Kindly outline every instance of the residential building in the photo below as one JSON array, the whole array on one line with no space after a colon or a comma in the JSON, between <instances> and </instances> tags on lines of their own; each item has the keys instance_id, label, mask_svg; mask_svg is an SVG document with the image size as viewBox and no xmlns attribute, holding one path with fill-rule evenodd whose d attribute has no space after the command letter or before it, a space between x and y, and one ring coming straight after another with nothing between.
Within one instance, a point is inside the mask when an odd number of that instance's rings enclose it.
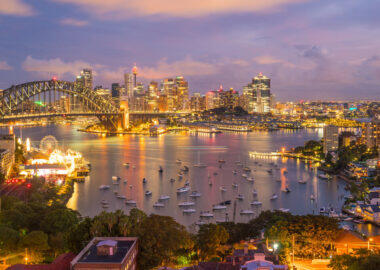
<instances>
[{"instance_id":1,"label":"residential building","mask_svg":"<svg viewBox=\"0 0 380 270\"><path fill-rule=\"evenodd\" d=\"M329 125L327 126L325 126L323 130L323 148L324 154L327 154L328 152L332 152L337 150L339 145L339 129L337 126Z\"/></svg>"},{"instance_id":2,"label":"residential building","mask_svg":"<svg viewBox=\"0 0 380 270\"><path fill-rule=\"evenodd\" d=\"M368 148L372 148L376 147L379 151L380 149L380 119L376 118L374 118L369 122L367 122L363 123L362 130L362 134L364 141Z\"/></svg>"},{"instance_id":3,"label":"residential building","mask_svg":"<svg viewBox=\"0 0 380 270\"><path fill-rule=\"evenodd\" d=\"M166 78L168 79L164 79L163 84L163 94L166 95L167 103L167 110L170 111L174 111L176 110L177 100L177 91L174 79L170 78Z\"/></svg>"},{"instance_id":4,"label":"residential building","mask_svg":"<svg viewBox=\"0 0 380 270\"><path fill-rule=\"evenodd\" d=\"M82 87L89 89L93 89L93 79L92 70L90 69L83 69L80 74L81 75L77 76L76 81L77 86Z\"/></svg>"},{"instance_id":5,"label":"residential building","mask_svg":"<svg viewBox=\"0 0 380 270\"><path fill-rule=\"evenodd\" d=\"M8 149L0 149L0 173L6 177L8 176L12 167L14 160L14 158L11 153Z\"/></svg>"},{"instance_id":6,"label":"residential building","mask_svg":"<svg viewBox=\"0 0 380 270\"><path fill-rule=\"evenodd\" d=\"M194 93L192 97L190 99L190 110L196 112L202 111L206 109L206 97L201 95L200 93Z\"/></svg>"},{"instance_id":7,"label":"residential building","mask_svg":"<svg viewBox=\"0 0 380 270\"><path fill-rule=\"evenodd\" d=\"M181 111L185 111L189 109L189 95L188 82L181 76L177 76L175 80L176 92L177 96L177 100L176 109Z\"/></svg>"},{"instance_id":8,"label":"residential building","mask_svg":"<svg viewBox=\"0 0 380 270\"><path fill-rule=\"evenodd\" d=\"M132 98L133 97L134 83L133 78L133 74L129 73L125 73L124 75L124 79L126 91L126 94L128 98Z\"/></svg>"},{"instance_id":9,"label":"residential building","mask_svg":"<svg viewBox=\"0 0 380 270\"><path fill-rule=\"evenodd\" d=\"M247 261L239 268L242 270L287 270L289 266L285 265L277 265L272 262L265 259L265 254L263 253L255 253L254 255L254 259L249 261Z\"/></svg>"},{"instance_id":10,"label":"residential building","mask_svg":"<svg viewBox=\"0 0 380 270\"><path fill-rule=\"evenodd\" d=\"M133 270L137 269L138 241L138 239L134 237L94 237L88 244L74 259L71 263L71 270L105 269L126 270Z\"/></svg>"},{"instance_id":11,"label":"residential building","mask_svg":"<svg viewBox=\"0 0 380 270\"><path fill-rule=\"evenodd\" d=\"M250 113L269 113L271 110L271 101L272 97L270 87L271 89L271 80L260 72L257 76L252 79L252 82L243 88L243 97L244 95L243 102L243 108Z\"/></svg>"}]
</instances>

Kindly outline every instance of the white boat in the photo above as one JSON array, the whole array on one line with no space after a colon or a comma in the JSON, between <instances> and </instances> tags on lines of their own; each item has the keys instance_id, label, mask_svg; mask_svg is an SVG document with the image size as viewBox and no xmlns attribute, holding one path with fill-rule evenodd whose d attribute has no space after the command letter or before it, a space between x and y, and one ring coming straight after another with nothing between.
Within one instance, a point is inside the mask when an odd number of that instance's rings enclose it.
<instances>
[{"instance_id":1,"label":"white boat","mask_svg":"<svg viewBox=\"0 0 380 270\"><path fill-rule=\"evenodd\" d=\"M189 186L190 184L191 183L187 180L185 183L185 186Z\"/></svg>"},{"instance_id":2,"label":"white boat","mask_svg":"<svg viewBox=\"0 0 380 270\"><path fill-rule=\"evenodd\" d=\"M155 202L153 205L153 207L158 208L164 207L165 205L164 204L159 202Z\"/></svg>"},{"instance_id":3,"label":"white boat","mask_svg":"<svg viewBox=\"0 0 380 270\"><path fill-rule=\"evenodd\" d=\"M330 175L324 174L318 174L318 177L321 179L326 180L328 180L332 177Z\"/></svg>"},{"instance_id":4,"label":"white boat","mask_svg":"<svg viewBox=\"0 0 380 270\"><path fill-rule=\"evenodd\" d=\"M254 182L254 178L252 177L248 177L245 179L249 182Z\"/></svg>"},{"instance_id":5,"label":"white boat","mask_svg":"<svg viewBox=\"0 0 380 270\"><path fill-rule=\"evenodd\" d=\"M172 178L171 177L170 182L175 182L175 180L176 179Z\"/></svg>"},{"instance_id":6,"label":"white boat","mask_svg":"<svg viewBox=\"0 0 380 270\"><path fill-rule=\"evenodd\" d=\"M201 193L197 192L198 191L194 191L188 196L194 198L202 196L201 195Z\"/></svg>"},{"instance_id":7,"label":"white boat","mask_svg":"<svg viewBox=\"0 0 380 270\"><path fill-rule=\"evenodd\" d=\"M250 210L241 210L240 213L242 215L250 215L254 214L254 211Z\"/></svg>"},{"instance_id":8,"label":"white boat","mask_svg":"<svg viewBox=\"0 0 380 270\"><path fill-rule=\"evenodd\" d=\"M194 204L196 203L192 202L184 201L186 202L182 202L177 205L180 207L184 207L196 205Z\"/></svg>"},{"instance_id":9,"label":"white boat","mask_svg":"<svg viewBox=\"0 0 380 270\"><path fill-rule=\"evenodd\" d=\"M119 181L120 179L120 177L116 176L112 176L112 180L115 181Z\"/></svg>"},{"instance_id":10,"label":"white boat","mask_svg":"<svg viewBox=\"0 0 380 270\"><path fill-rule=\"evenodd\" d=\"M126 184L127 184L127 180L124 180L123 183Z\"/></svg>"},{"instance_id":11,"label":"white boat","mask_svg":"<svg viewBox=\"0 0 380 270\"><path fill-rule=\"evenodd\" d=\"M177 159L176 162L177 164L181 164L183 162L179 159Z\"/></svg>"},{"instance_id":12,"label":"white boat","mask_svg":"<svg viewBox=\"0 0 380 270\"><path fill-rule=\"evenodd\" d=\"M135 200L128 200L124 202L126 203L124 204L129 205L136 205L137 204Z\"/></svg>"},{"instance_id":13,"label":"white boat","mask_svg":"<svg viewBox=\"0 0 380 270\"><path fill-rule=\"evenodd\" d=\"M307 180L301 179L300 180L299 178L298 183L302 184L306 184L307 182Z\"/></svg>"},{"instance_id":14,"label":"white boat","mask_svg":"<svg viewBox=\"0 0 380 270\"><path fill-rule=\"evenodd\" d=\"M310 200L315 200L315 198L314 194L311 194L310 196Z\"/></svg>"},{"instance_id":15,"label":"white boat","mask_svg":"<svg viewBox=\"0 0 380 270\"><path fill-rule=\"evenodd\" d=\"M234 188L238 188L238 184L237 183L233 183L232 186Z\"/></svg>"},{"instance_id":16,"label":"white boat","mask_svg":"<svg viewBox=\"0 0 380 270\"><path fill-rule=\"evenodd\" d=\"M205 222L200 220L195 223L195 224L199 226L205 225L207 223Z\"/></svg>"},{"instance_id":17,"label":"white boat","mask_svg":"<svg viewBox=\"0 0 380 270\"><path fill-rule=\"evenodd\" d=\"M119 185L119 181L113 181L113 185Z\"/></svg>"},{"instance_id":18,"label":"white boat","mask_svg":"<svg viewBox=\"0 0 380 270\"><path fill-rule=\"evenodd\" d=\"M270 199L271 200L275 200L279 197L278 196L277 194L273 194Z\"/></svg>"},{"instance_id":19,"label":"white boat","mask_svg":"<svg viewBox=\"0 0 380 270\"><path fill-rule=\"evenodd\" d=\"M248 167L244 167L243 170L247 172L251 172L251 169Z\"/></svg>"},{"instance_id":20,"label":"white boat","mask_svg":"<svg viewBox=\"0 0 380 270\"><path fill-rule=\"evenodd\" d=\"M222 186L223 187L220 187L221 192L226 192L228 190L226 188Z\"/></svg>"},{"instance_id":21,"label":"white boat","mask_svg":"<svg viewBox=\"0 0 380 270\"><path fill-rule=\"evenodd\" d=\"M329 216L329 217L334 218L338 218L339 217L339 213L338 215L334 210L330 211Z\"/></svg>"},{"instance_id":22,"label":"white boat","mask_svg":"<svg viewBox=\"0 0 380 270\"><path fill-rule=\"evenodd\" d=\"M214 214L209 212L210 211L202 211L201 210L200 217L211 218L215 215Z\"/></svg>"},{"instance_id":23,"label":"white boat","mask_svg":"<svg viewBox=\"0 0 380 270\"><path fill-rule=\"evenodd\" d=\"M325 207L321 207L320 209L320 213L325 213L326 211Z\"/></svg>"},{"instance_id":24,"label":"white boat","mask_svg":"<svg viewBox=\"0 0 380 270\"><path fill-rule=\"evenodd\" d=\"M110 203L106 200L102 200L101 203L101 204L106 205L104 204L108 204Z\"/></svg>"},{"instance_id":25,"label":"white boat","mask_svg":"<svg viewBox=\"0 0 380 270\"><path fill-rule=\"evenodd\" d=\"M105 208L109 208L109 204L102 204L102 207Z\"/></svg>"},{"instance_id":26,"label":"white boat","mask_svg":"<svg viewBox=\"0 0 380 270\"><path fill-rule=\"evenodd\" d=\"M282 191L286 193L288 193L292 191L288 188L290 187L285 187L284 191L283 189Z\"/></svg>"},{"instance_id":27,"label":"white boat","mask_svg":"<svg viewBox=\"0 0 380 270\"><path fill-rule=\"evenodd\" d=\"M235 170L233 170L233 174L236 175L238 172Z\"/></svg>"},{"instance_id":28,"label":"white boat","mask_svg":"<svg viewBox=\"0 0 380 270\"><path fill-rule=\"evenodd\" d=\"M161 201L169 200L170 198L170 196L166 195L161 195L158 200Z\"/></svg>"},{"instance_id":29,"label":"white boat","mask_svg":"<svg viewBox=\"0 0 380 270\"><path fill-rule=\"evenodd\" d=\"M128 168L130 164L128 162L126 163L125 163L122 165Z\"/></svg>"},{"instance_id":30,"label":"white boat","mask_svg":"<svg viewBox=\"0 0 380 270\"><path fill-rule=\"evenodd\" d=\"M131 167L134 169L137 167L134 165Z\"/></svg>"},{"instance_id":31,"label":"white boat","mask_svg":"<svg viewBox=\"0 0 380 270\"><path fill-rule=\"evenodd\" d=\"M213 210L216 210L214 211L218 210L222 210L227 209L227 206L223 205L214 205L213 208Z\"/></svg>"},{"instance_id":32,"label":"white boat","mask_svg":"<svg viewBox=\"0 0 380 270\"><path fill-rule=\"evenodd\" d=\"M190 187L182 187L177 189L177 194L185 193L189 191L190 189Z\"/></svg>"},{"instance_id":33,"label":"white boat","mask_svg":"<svg viewBox=\"0 0 380 270\"><path fill-rule=\"evenodd\" d=\"M123 195L117 195L116 197L119 199L125 199L127 198Z\"/></svg>"},{"instance_id":34,"label":"white boat","mask_svg":"<svg viewBox=\"0 0 380 270\"><path fill-rule=\"evenodd\" d=\"M282 208L277 209L282 212L286 213L290 212L290 209Z\"/></svg>"},{"instance_id":35,"label":"white boat","mask_svg":"<svg viewBox=\"0 0 380 270\"><path fill-rule=\"evenodd\" d=\"M246 174L242 174L243 179L244 178L247 178L249 176Z\"/></svg>"},{"instance_id":36,"label":"white boat","mask_svg":"<svg viewBox=\"0 0 380 270\"><path fill-rule=\"evenodd\" d=\"M262 202L258 201L254 201L249 204L252 205L257 206L262 205Z\"/></svg>"},{"instance_id":37,"label":"white boat","mask_svg":"<svg viewBox=\"0 0 380 270\"><path fill-rule=\"evenodd\" d=\"M224 163L227 162L223 159L219 159L218 162L220 163Z\"/></svg>"},{"instance_id":38,"label":"white boat","mask_svg":"<svg viewBox=\"0 0 380 270\"><path fill-rule=\"evenodd\" d=\"M207 164L201 163L200 160L200 152L198 152L198 161L195 165L194 163L194 167L201 168L206 168L207 166Z\"/></svg>"},{"instance_id":39,"label":"white boat","mask_svg":"<svg viewBox=\"0 0 380 270\"><path fill-rule=\"evenodd\" d=\"M253 191L253 196L257 196L258 194L257 190L255 188Z\"/></svg>"},{"instance_id":40,"label":"white boat","mask_svg":"<svg viewBox=\"0 0 380 270\"><path fill-rule=\"evenodd\" d=\"M183 213L191 214L189 213L195 213L196 211L196 209L190 208L189 209L185 209L184 208Z\"/></svg>"},{"instance_id":41,"label":"white boat","mask_svg":"<svg viewBox=\"0 0 380 270\"><path fill-rule=\"evenodd\" d=\"M151 196L152 194L152 192L148 190L145 192L145 196Z\"/></svg>"},{"instance_id":42,"label":"white boat","mask_svg":"<svg viewBox=\"0 0 380 270\"><path fill-rule=\"evenodd\" d=\"M240 194L237 194L239 195L235 198L239 200L244 200L244 195Z\"/></svg>"},{"instance_id":43,"label":"white boat","mask_svg":"<svg viewBox=\"0 0 380 270\"><path fill-rule=\"evenodd\" d=\"M143 178L142 182L143 184L147 183L147 182L146 178Z\"/></svg>"},{"instance_id":44,"label":"white boat","mask_svg":"<svg viewBox=\"0 0 380 270\"><path fill-rule=\"evenodd\" d=\"M103 185L99 186L99 189L102 190L106 190L110 188L110 186L108 185Z\"/></svg>"}]
</instances>

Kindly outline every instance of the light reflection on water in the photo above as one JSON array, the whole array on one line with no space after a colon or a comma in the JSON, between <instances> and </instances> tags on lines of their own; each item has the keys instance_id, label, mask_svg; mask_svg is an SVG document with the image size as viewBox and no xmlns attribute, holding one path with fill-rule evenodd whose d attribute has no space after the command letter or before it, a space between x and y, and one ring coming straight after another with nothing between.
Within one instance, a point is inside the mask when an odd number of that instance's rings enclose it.
<instances>
[{"instance_id":1,"label":"light reflection on water","mask_svg":"<svg viewBox=\"0 0 380 270\"><path fill-rule=\"evenodd\" d=\"M340 196L346 194L343 181L335 180L328 182L318 179L316 170L308 164L299 160L266 158L256 159L249 158L248 151L271 152L279 149L284 146L288 148L302 145L306 140L319 139L321 135L317 129L303 130L289 130L273 132L229 133L202 135L182 133L161 135L157 137L131 135L127 136L104 137L78 132L74 126L47 126L39 127L23 128L23 138L30 137L35 146L45 135L54 135L64 147L79 151L91 162L92 168L89 181L83 184L76 184L74 193L67 206L79 211L84 216L94 216L103 210L99 202L105 199L110 202L109 212L120 208L127 212L131 209L125 205L122 200L116 198L114 191L136 201L138 207L146 212L172 216L179 222L187 226L199 220L200 211L212 210L212 206L226 200L234 200L238 194L244 194L245 200L236 202L236 221L243 222L250 220L253 216L243 216L239 214L241 210L253 209L256 216L261 210L287 208L294 214L318 213L320 207L332 205L339 212L343 201ZM190 181L190 188L203 194L200 198L192 199L185 194L177 195L176 190L184 185L185 181ZM235 161L240 161L251 168L255 182L251 183L241 177L242 169L236 166ZM182 209L177 204L184 201L194 201L197 212L190 215L183 214ZM213 221L225 219L227 213L230 220L233 220L233 204L227 210L214 212ZM178 158L191 169L180 181L177 176L180 167L176 162ZM151 206L162 195L168 195L172 198L165 203L165 208L155 209ZM261 207L253 207L249 204L254 200L252 192L255 188L258 193L257 199L263 203ZM370 225L360 225L361 230L377 234L377 228ZM112 185L111 178L114 174L122 178L119 185ZM103 184L110 185L111 189L107 191L101 191L97 188ZM199 162L206 163L208 168L196 168L192 165ZM298 183L298 179L307 179L308 183L303 185ZM220 167L218 162L222 157L227 162ZM270 198L275 192L279 198L272 202ZM149 197L144 196L146 189L154 193ZM158 172L159 165L163 167L164 171L161 176ZM131 162L129 170L122 165L126 162ZM287 186L291 189L290 193L281 192ZM228 191L221 193L220 186L225 186ZM317 198L314 202L310 200L311 193ZM141 183L144 176L149 181L145 184ZM237 190L232 187L233 181L238 184ZM279 171L272 166L272 162L278 165ZM169 182L170 177L177 180L173 183ZM240 172L236 175L232 174L234 169ZM20 130L15 130L16 135L20 134ZM213 184L210 187L208 176ZM122 183L127 178L128 184ZM273 174L267 172L272 168Z\"/></svg>"}]
</instances>

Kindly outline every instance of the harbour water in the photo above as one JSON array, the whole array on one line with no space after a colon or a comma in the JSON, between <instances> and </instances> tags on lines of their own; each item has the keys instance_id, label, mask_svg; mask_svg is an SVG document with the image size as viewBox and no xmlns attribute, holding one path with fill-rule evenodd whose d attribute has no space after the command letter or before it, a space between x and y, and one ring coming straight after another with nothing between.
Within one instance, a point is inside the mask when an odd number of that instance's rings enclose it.
<instances>
[{"instance_id":1,"label":"harbour water","mask_svg":"<svg viewBox=\"0 0 380 270\"><path fill-rule=\"evenodd\" d=\"M309 139L321 139L322 133L320 129L284 130L273 132L265 132L206 134L191 134L187 133L165 134L155 137L131 135L105 137L79 132L76 126L51 126L22 128L22 138L29 137L36 146L45 135L54 135L64 148L70 148L80 152L90 161L92 168L89 178L85 183L75 184L75 191L67 206L79 211L84 216L93 216L103 211L101 201L106 199L109 203L108 211L119 209L127 212L132 208L125 204L123 200L116 197L115 192L137 202L137 207L145 212L172 216L183 225L190 226L200 220L200 211L209 211L214 214L214 218L203 220L208 223L227 219L231 221L246 222L259 214L263 210L285 208L294 214L318 214L320 207L332 207L339 213L344 200L343 196L349 194L344 190L345 184L342 180L323 181L317 177L317 170L309 164L296 159L266 158L249 158L249 151L272 152L284 147L289 148L301 145ZM242 177L242 166L236 166L238 161L252 169L250 175L254 180L253 184ZM361 231L371 234L378 234L378 228L371 225L351 225ZM189 201L196 203L186 208L194 208L197 212L189 214L183 214L184 207L179 207L178 203ZM211 211L214 205L227 200L233 201L225 210ZM167 195L171 198L164 202L164 207L154 208L153 205L161 195ZM177 189L184 186L187 181L191 190L183 194L177 194ZM189 172L178 178L179 169L185 165L189 167ZM120 184L113 184L112 176L121 176ZM192 191L198 191L202 195L197 198L189 197ZM251 215L240 215L241 210L251 210L255 213ZM263 202L261 206L249 205L254 199ZM200 162L208 165L204 169L192 166ZM110 190L99 190L99 185L110 185ZM20 127L13 129L17 136L21 134ZM279 195L275 201L270 199L273 194ZM152 191L151 197L144 194L147 190ZM301 179L307 180L306 184L297 183ZM289 193L282 192L287 187L291 189ZM239 194L244 196L243 200L236 199ZM253 190L257 190L257 197L253 196ZM129 169L122 164L130 163ZM160 165L164 172L158 172ZM146 178L147 182L143 184L142 178ZM225 187L226 191L222 192L220 187ZM176 162L178 159L182 161L181 165ZM310 199L312 194L316 200ZM238 187L232 187L233 182ZM219 160L226 160L221 164ZM267 171L272 169L272 173Z\"/></svg>"}]
</instances>

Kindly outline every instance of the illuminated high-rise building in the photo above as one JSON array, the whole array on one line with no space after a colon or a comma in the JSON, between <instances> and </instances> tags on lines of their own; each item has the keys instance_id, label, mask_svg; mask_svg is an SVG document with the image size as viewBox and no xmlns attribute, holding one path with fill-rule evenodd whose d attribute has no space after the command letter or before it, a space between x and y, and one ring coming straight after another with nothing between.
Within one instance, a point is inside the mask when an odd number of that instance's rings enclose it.
<instances>
[{"instance_id":1,"label":"illuminated high-rise building","mask_svg":"<svg viewBox=\"0 0 380 270\"><path fill-rule=\"evenodd\" d=\"M133 81L133 87L136 87L137 85L137 79L138 69L136 65L136 64L135 62L133 69L132 67Z\"/></svg>"},{"instance_id":2,"label":"illuminated high-rise building","mask_svg":"<svg viewBox=\"0 0 380 270\"><path fill-rule=\"evenodd\" d=\"M269 113L271 109L271 99L272 99L271 95L270 86L271 80L260 72L257 76L252 79L252 83L249 84L243 88L243 104L245 105L242 107L250 113Z\"/></svg>"},{"instance_id":3,"label":"illuminated high-rise building","mask_svg":"<svg viewBox=\"0 0 380 270\"><path fill-rule=\"evenodd\" d=\"M177 110L187 110L189 107L189 99L188 86L188 82L181 76L177 76L175 80L176 94L176 98L177 98L176 102L176 106L175 106Z\"/></svg>"},{"instance_id":4,"label":"illuminated high-rise building","mask_svg":"<svg viewBox=\"0 0 380 270\"><path fill-rule=\"evenodd\" d=\"M339 143L339 128L336 126L332 125L328 125L324 127L323 132L323 150L324 154L327 154L328 152L335 151L338 149Z\"/></svg>"},{"instance_id":5,"label":"illuminated high-rise building","mask_svg":"<svg viewBox=\"0 0 380 270\"><path fill-rule=\"evenodd\" d=\"M192 97L190 99L190 110L196 112L202 111L206 109L206 97L201 95L200 93L194 93Z\"/></svg>"},{"instance_id":6,"label":"illuminated high-rise building","mask_svg":"<svg viewBox=\"0 0 380 270\"><path fill-rule=\"evenodd\" d=\"M133 96L133 91L135 86L134 85L133 74L129 73L125 73L124 75L125 87L126 91L126 95L128 98L132 98Z\"/></svg>"},{"instance_id":7,"label":"illuminated high-rise building","mask_svg":"<svg viewBox=\"0 0 380 270\"><path fill-rule=\"evenodd\" d=\"M177 95L175 82L172 78L168 78L163 80L163 93L166 97L167 103L167 110L170 111L174 111L176 108Z\"/></svg>"}]
</instances>

